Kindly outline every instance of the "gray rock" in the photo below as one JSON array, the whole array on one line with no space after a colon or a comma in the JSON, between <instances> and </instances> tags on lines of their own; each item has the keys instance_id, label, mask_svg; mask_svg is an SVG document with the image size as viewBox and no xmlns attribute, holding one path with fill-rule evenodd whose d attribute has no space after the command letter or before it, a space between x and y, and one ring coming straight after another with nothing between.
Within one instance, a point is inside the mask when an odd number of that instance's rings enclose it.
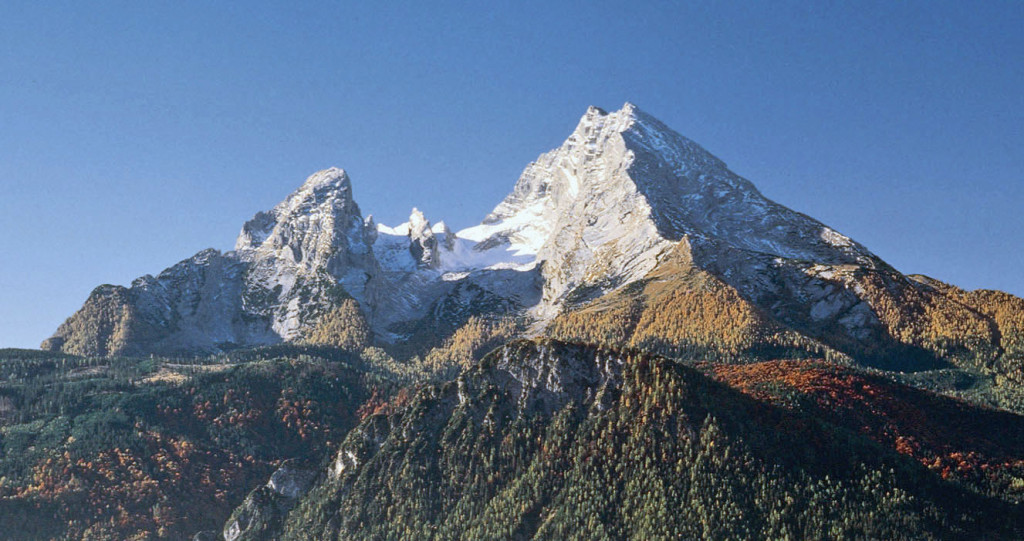
<instances>
[{"instance_id":1,"label":"gray rock","mask_svg":"<svg viewBox=\"0 0 1024 541\"><path fill-rule=\"evenodd\" d=\"M204 251L154 276L143 276L126 289L100 291L44 344L44 348L99 355L209 351L297 340L346 297L357 300L378 342L403 342L426 324L440 337L474 315L515 315L538 333L563 310L646 277L670 250L686 249L693 264L716 275L785 324L814 335L837 328L847 342L870 342L885 333L857 283L864 272L875 273L893 292L913 285L861 245L815 220L773 202L698 145L629 103L614 113L590 107L566 142L527 166L511 193L479 225L454 233L441 223L434 226L415 208L408 222L390 229L363 215L353 198L350 178L342 169L320 170L272 210L258 213L242 227L233 252Z\"/></svg>"},{"instance_id":2,"label":"gray rock","mask_svg":"<svg viewBox=\"0 0 1024 541\"><path fill-rule=\"evenodd\" d=\"M296 461L287 461L271 475L266 485L259 487L251 492L239 507L235 509L223 528L223 540L228 541L240 541L250 539L265 539L267 533L276 530L287 514L308 491L316 478L316 473L313 469L300 466Z\"/></svg>"},{"instance_id":3,"label":"gray rock","mask_svg":"<svg viewBox=\"0 0 1024 541\"><path fill-rule=\"evenodd\" d=\"M307 492L315 479L316 473L311 469L299 467L295 461L288 460L272 474L266 486L274 492L286 498L293 499L299 498Z\"/></svg>"}]
</instances>

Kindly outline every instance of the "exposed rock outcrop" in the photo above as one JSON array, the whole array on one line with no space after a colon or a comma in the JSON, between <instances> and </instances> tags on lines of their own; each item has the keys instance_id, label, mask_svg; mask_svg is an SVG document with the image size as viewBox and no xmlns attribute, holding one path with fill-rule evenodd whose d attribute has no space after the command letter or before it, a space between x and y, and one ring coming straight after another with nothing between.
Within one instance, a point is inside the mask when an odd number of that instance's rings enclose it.
<instances>
[{"instance_id":1,"label":"exposed rock outcrop","mask_svg":"<svg viewBox=\"0 0 1024 541\"><path fill-rule=\"evenodd\" d=\"M295 461L287 461L273 473L266 484L252 491L244 501L232 514L223 529L223 540L228 541L243 541L251 539L265 539L267 532L275 531L289 511L295 506L299 499L307 493L316 478L316 471L312 468L300 466Z\"/></svg>"}]
</instances>

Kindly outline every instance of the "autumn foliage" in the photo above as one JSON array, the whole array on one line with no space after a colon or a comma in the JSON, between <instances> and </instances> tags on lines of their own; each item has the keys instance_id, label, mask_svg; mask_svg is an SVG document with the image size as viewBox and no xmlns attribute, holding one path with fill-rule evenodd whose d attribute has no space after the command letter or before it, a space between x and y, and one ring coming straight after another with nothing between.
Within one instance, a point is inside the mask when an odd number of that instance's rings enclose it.
<instances>
[{"instance_id":1,"label":"autumn foliage","mask_svg":"<svg viewBox=\"0 0 1024 541\"><path fill-rule=\"evenodd\" d=\"M679 358L713 358L731 361L757 357L759 351L783 349L797 354L808 349L822 355L827 348L780 326L758 308L741 297L736 290L712 275L696 268L680 253L675 253L644 280L628 286L581 306L570 308L552 323L547 332L552 338L615 347L628 347Z\"/></svg>"},{"instance_id":2,"label":"autumn foliage","mask_svg":"<svg viewBox=\"0 0 1024 541\"><path fill-rule=\"evenodd\" d=\"M272 354L230 364L142 363L83 359L0 362L0 368L11 368L0 392L9 398L12 411L0 425L0 536L9 538L132 539L187 539L203 528L217 530L249 491L263 483L283 459L304 458L319 460L357 423L356 409L378 388L378 397L388 395L342 357L335 360L300 354L283 357ZM183 377L152 379L148 374L174 370ZM75 363L87 363L88 369L75 368Z\"/></svg>"},{"instance_id":3,"label":"autumn foliage","mask_svg":"<svg viewBox=\"0 0 1024 541\"><path fill-rule=\"evenodd\" d=\"M824 362L771 361L744 365L704 365L705 369L716 378L757 399L787 407L859 433L901 454L908 455L945 478L953 477L989 490L998 485L1005 489L1017 478L1024 476L1024 419L1011 413L979 407L960 400L900 385L882 377L862 373Z\"/></svg>"}]
</instances>

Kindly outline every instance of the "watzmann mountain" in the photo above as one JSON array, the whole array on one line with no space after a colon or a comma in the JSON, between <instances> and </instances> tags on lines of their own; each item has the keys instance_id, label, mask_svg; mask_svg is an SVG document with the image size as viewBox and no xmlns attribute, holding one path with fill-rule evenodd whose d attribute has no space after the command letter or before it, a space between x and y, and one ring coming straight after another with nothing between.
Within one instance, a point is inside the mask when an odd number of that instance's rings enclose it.
<instances>
[{"instance_id":1,"label":"watzmann mountain","mask_svg":"<svg viewBox=\"0 0 1024 541\"><path fill-rule=\"evenodd\" d=\"M925 276L902 274L850 237L768 199L716 157L629 103L616 113L589 108L565 143L528 165L510 193L479 225L456 231L413 208L406 224L380 225L355 202L352 179L341 168L316 172L278 205L245 223L231 252L207 250L128 287L103 285L42 346L50 352L0 349L0 532L21 539L594 539L1021 539L1024 533L1024 300L995 290L966 291Z\"/></svg>"},{"instance_id":2,"label":"watzmann mountain","mask_svg":"<svg viewBox=\"0 0 1024 541\"><path fill-rule=\"evenodd\" d=\"M857 242L814 219L773 202L704 149L629 103L612 114L591 106L564 144L528 165L511 192L479 225L456 232L413 209L409 222L393 227L375 223L355 202L350 177L341 169L320 170L272 210L259 213L243 226L233 252L204 251L154 276L139 277L130 287L103 285L43 345L44 349L91 355L120 355L201 353L282 342L307 341L340 313L367 329L367 341L389 347L434 345L474 317L512 319L525 336L545 335L596 342L660 344L667 350L727 342L732 353L772 350L840 355L867 363L920 367L952 362L978 366L1020 361L1018 344L1004 342L1016 323L999 317L997 307L1019 300L987 292L965 292L930 279L902 275ZM713 320L726 307L744 315L723 325L674 325L672 337L660 332L644 314L670 312L681 303L693 305L679 314L691 322ZM610 312L622 316L614 331L580 323Z\"/></svg>"}]
</instances>

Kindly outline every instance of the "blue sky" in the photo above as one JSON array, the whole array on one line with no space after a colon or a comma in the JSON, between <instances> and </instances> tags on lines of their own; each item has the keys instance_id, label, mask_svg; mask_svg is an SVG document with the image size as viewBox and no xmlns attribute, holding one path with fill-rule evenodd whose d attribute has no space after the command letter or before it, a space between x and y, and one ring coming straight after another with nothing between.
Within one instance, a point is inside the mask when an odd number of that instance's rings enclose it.
<instances>
[{"instance_id":1,"label":"blue sky","mask_svg":"<svg viewBox=\"0 0 1024 541\"><path fill-rule=\"evenodd\" d=\"M589 2L355 3L339 2L55 2L0 3L0 346L35 347L101 283L128 283L209 247L229 250L244 220L282 199L315 170L337 165L349 170L359 206L385 224L404 221L413 205L459 229L478 221L508 192L526 163L561 143L590 104L616 110L627 99L710 150L772 198L851 235L904 272L920 272L968 288L998 288L1024 296L1024 2L1018 2Z\"/></svg>"}]
</instances>

